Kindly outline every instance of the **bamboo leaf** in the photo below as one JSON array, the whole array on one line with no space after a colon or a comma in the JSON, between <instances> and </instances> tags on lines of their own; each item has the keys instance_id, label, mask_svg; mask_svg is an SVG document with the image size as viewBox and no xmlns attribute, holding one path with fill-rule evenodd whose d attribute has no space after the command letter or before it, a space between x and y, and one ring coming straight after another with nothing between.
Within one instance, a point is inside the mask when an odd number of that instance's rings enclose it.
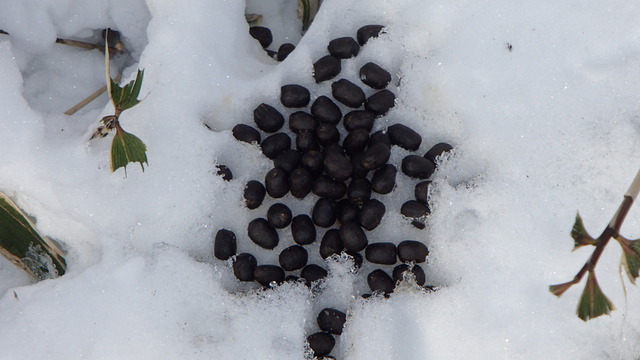
<instances>
[{"instance_id":1,"label":"bamboo leaf","mask_svg":"<svg viewBox=\"0 0 640 360\"><path fill-rule=\"evenodd\" d=\"M134 79L123 87L122 87L111 79L109 79L111 86L111 95L114 105L119 113L136 105L141 101L138 98L141 88L144 74L144 70L138 70L135 81Z\"/></svg>"},{"instance_id":2,"label":"bamboo leaf","mask_svg":"<svg viewBox=\"0 0 640 360\"><path fill-rule=\"evenodd\" d=\"M631 283L635 285L635 281L638 277L640 272L640 240L634 240L630 241L623 239L617 239L620 243L623 250L623 253L621 261Z\"/></svg>"},{"instance_id":3,"label":"bamboo leaf","mask_svg":"<svg viewBox=\"0 0 640 360\"><path fill-rule=\"evenodd\" d=\"M549 291L555 295L555 296L559 297L573 285L575 284L575 281L572 281L564 283L549 286Z\"/></svg>"},{"instance_id":4,"label":"bamboo leaf","mask_svg":"<svg viewBox=\"0 0 640 360\"><path fill-rule=\"evenodd\" d=\"M125 167L125 175L126 173L126 165L132 162L139 162L144 172L144 164L148 164L146 153L146 146L139 138L132 134L128 133L120 128L116 132L116 134L113 139L111 150L111 170L114 172L121 167Z\"/></svg>"},{"instance_id":5,"label":"bamboo leaf","mask_svg":"<svg viewBox=\"0 0 640 360\"><path fill-rule=\"evenodd\" d=\"M597 240L593 239L587 232L584 226L583 221L581 217L578 212L571 232L571 236L574 240L574 250L586 245L597 245Z\"/></svg>"},{"instance_id":6,"label":"bamboo leaf","mask_svg":"<svg viewBox=\"0 0 640 360\"><path fill-rule=\"evenodd\" d=\"M597 282L595 274L593 271L589 271L586 285L579 302L577 312L578 317L584 321L598 317L605 314L609 315L611 311L615 309L613 305L601 290Z\"/></svg>"}]
</instances>

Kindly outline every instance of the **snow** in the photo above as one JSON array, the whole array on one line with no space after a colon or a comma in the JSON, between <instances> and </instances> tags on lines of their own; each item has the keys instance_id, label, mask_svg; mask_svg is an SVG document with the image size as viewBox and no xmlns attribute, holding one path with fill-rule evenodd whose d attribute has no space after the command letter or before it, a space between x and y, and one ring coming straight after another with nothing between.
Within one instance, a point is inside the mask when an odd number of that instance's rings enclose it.
<instances>
[{"instance_id":1,"label":"snow","mask_svg":"<svg viewBox=\"0 0 640 360\"><path fill-rule=\"evenodd\" d=\"M569 233L578 210L592 236L605 228L640 165L637 153L640 149L640 84L639 5L622 1L491 1L387 1L325 0L313 24L303 37L297 32L294 1L248 1L202 0L183 5L168 0L7 2L0 13L0 27L12 36L0 35L0 188L37 220L38 231L61 242L67 251L68 273L60 278L36 283L5 260L0 258L0 359L102 359L303 359L306 336L318 330L314 319L325 306L348 311L347 324L332 353L337 359L636 359L640 333L639 290L627 285L625 297L618 272L619 250L611 244L596 268L600 285L618 309L609 315L584 323L574 315L582 284L556 299L546 286L570 280L589 256L589 250L570 251L573 245ZM430 248L426 279L440 289L427 293L406 285L387 298L360 299L371 264L354 274L349 259L331 259L329 278L314 292L299 284L287 284L266 292L235 280L229 264L212 257L213 237L219 228L229 228L239 235L239 252L254 252L260 263L272 263L291 235L286 230L276 251L257 251L244 234L247 222L265 212L272 199L256 210L245 209L240 198L246 181L261 178L271 165L257 147L235 141L229 131L237 122L251 124L253 108L264 101L277 107L280 85L296 82L324 95L330 84L314 84L311 64L326 53L326 44L335 37L353 36L360 26L373 23L386 24L387 33L365 45L356 59L344 61L342 76L356 80L359 66L371 60L391 71L398 104L375 128L379 129L400 121L424 135L420 154L439 141L449 141L456 149L440 162L431 193L432 214L424 231L413 230L397 212L416 182L399 174L397 190L385 198L387 216L372 236L381 241L423 240ZM55 38L96 39L105 26L120 30L131 56L114 58L112 72L123 71L125 82L132 79L137 68L144 68L143 103L123 113L122 126L147 143L149 162L143 173L136 163L112 174L108 166L110 138L88 141L99 120L113 111L105 95L71 117L61 113L104 84L103 54L54 44ZM274 50L285 41L297 43L297 48L282 64L271 60L249 35L244 13L263 13L264 24L274 29ZM631 239L640 233L640 211L633 207L621 232ZM215 176L215 164L229 165L235 177L228 183ZM295 214L310 210L312 201L286 198ZM394 148L391 160L397 163L407 151Z\"/></svg>"}]
</instances>

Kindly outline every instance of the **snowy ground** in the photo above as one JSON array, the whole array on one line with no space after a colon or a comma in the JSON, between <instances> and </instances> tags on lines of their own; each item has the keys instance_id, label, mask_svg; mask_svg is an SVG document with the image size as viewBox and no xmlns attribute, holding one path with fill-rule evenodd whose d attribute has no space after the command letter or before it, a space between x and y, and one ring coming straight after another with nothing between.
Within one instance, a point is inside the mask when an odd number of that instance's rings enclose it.
<instances>
[{"instance_id":1,"label":"snowy ground","mask_svg":"<svg viewBox=\"0 0 640 360\"><path fill-rule=\"evenodd\" d=\"M295 1L272 0L278 11L268 10L263 1L202 0L181 4L167 0L59 1L5 1L0 11L0 27L12 36L0 35L0 189L36 218L39 231L64 243L70 270L61 278L34 283L5 260L0 260L0 359L302 359L305 336L314 331L317 312L327 306L348 310L348 323L332 354L340 359L637 359L640 349L640 291L631 285L624 296L618 271L619 250L611 245L598 265L599 284L618 308L611 315L584 323L574 313L582 286L575 287L558 300L547 291L547 285L570 280L589 255L588 249L571 253L570 229L578 209L590 233L598 234L609 221L640 164L640 56L640 6L631 1L508 1L326 0L310 30L302 38L295 28ZM242 206L242 186L270 168L258 149L235 141L229 131L238 122L251 123L253 108L262 102L276 103L281 84L296 82L325 93L328 85L314 85L310 65L326 53L326 44L335 37L353 36L360 26L372 23L386 24L388 33L367 45L342 73L353 76L364 62L374 61L394 72L398 104L377 128L400 121L423 133L423 151L440 140L452 143L457 150L438 167L431 196L433 213L424 232L397 225L403 220L389 216L378 236L407 235L427 243L431 252L426 269L428 282L441 288L433 294L408 288L398 290L389 298L358 299L362 276L349 273L345 264L333 263L324 291L315 297L302 285L285 285L265 293L237 283L227 264L212 257L212 237L222 226L243 234L247 222L257 215ZM104 84L102 53L55 45L55 38L88 39L107 26L121 31L132 57L113 61L128 77L138 68L145 68L144 102L122 115L123 126L146 142L150 164L143 173L136 164L111 175L108 160L110 139L87 141L99 119L113 111L105 95L71 118L61 113ZM301 41L284 63L273 62L248 34L244 11L264 14L265 24L274 28L274 44ZM633 208L622 230L630 239L640 235L640 210ZM216 163L230 166L236 178L229 183L214 175ZM395 196L386 207L397 208L407 199ZM266 251L257 255L263 262L274 256ZM239 249L250 250L246 237Z\"/></svg>"}]
</instances>

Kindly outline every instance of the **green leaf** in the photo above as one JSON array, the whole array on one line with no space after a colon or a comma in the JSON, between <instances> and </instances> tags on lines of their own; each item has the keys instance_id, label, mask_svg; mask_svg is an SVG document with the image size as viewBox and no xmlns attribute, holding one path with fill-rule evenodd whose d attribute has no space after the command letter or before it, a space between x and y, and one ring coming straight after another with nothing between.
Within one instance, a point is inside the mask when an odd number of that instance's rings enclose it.
<instances>
[{"instance_id":1,"label":"green leaf","mask_svg":"<svg viewBox=\"0 0 640 360\"><path fill-rule=\"evenodd\" d=\"M141 101L138 98L141 88L144 74L144 70L138 70L136 78L123 87L119 85L110 78L110 84L111 98L118 113L130 108L136 105Z\"/></svg>"},{"instance_id":2,"label":"green leaf","mask_svg":"<svg viewBox=\"0 0 640 360\"><path fill-rule=\"evenodd\" d=\"M567 290L573 285L575 284L575 281L571 281L565 283L553 285L549 286L549 291L555 295L555 296L559 297Z\"/></svg>"},{"instance_id":3,"label":"green leaf","mask_svg":"<svg viewBox=\"0 0 640 360\"><path fill-rule=\"evenodd\" d=\"M601 290L597 282L595 274L593 271L589 271L586 285L579 302L577 312L578 317L584 321L588 321L589 320L605 314L609 315L611 311L615 309L613 305Z\"/></svg>"},{"instance_id":4,"label":"green leaf","mask_svg":"<svg viewBox=\"0 0 640 360\"><path fill-rule=\"evenodd\" d=\"M583 221L581 217L578 212L571 232L571 236L574 240L574 250L586 245L597 245L597 240L593 239L587 232L584 226Z\"/></svg>"},{"instance_id":5,"label":"green leaf","mask_svg":"<svg viewBox=\"0 0 640 360\"><path fill-rule=\"evenodd\" d=\"M139 162L144 172L144 164L148 164L146 153L146 145L137 137L119 128L116 132L116 134L113 139L111 150L111 170L114 172L121 167L125 167L125 175L126 173L126 165L132 162Z\"/></svg>"},{"instance_id":6,"label":"green leaf","mask_svg":"<svg viewBox=\"0 0 640 360\"><path fill-rule=\"evenodd\" d=\"M638 277L640 272L640 240L635 240L629 241L625 239L617 239L620 243L623 250L622 263L625 269L631 283L635 285L635 281Z\"/></svg>"}]
</instances>

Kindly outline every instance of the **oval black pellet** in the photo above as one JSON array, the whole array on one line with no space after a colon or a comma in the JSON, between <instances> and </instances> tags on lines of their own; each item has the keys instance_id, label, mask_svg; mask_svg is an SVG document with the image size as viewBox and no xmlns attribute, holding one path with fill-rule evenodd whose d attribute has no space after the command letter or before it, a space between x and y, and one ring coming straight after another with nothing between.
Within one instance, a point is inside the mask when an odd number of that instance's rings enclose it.
<instances>
[{"instance_id":1,"label":"oval black pellet","mask_svg":"<svg viewBox=\"0 0 640 360\"><path fill-rule=\"evenodd\" d=\"M297 134L304 131L312 132L317 128L318 122L312 115L306 112L302 111L296 111L289 116L289 127L291 131Z\"/></svg>"},{"instance_id":2,"label":"oval black pellet","mask_svg":"<svg viewBox=\"0 0 640 360\"><path fill-rule=\"evenodd\" d=\"M417 241L411 240L405 240L398 244L397 248L398 254L399 259L403 262L408 262L415 261L416 263L420 263L425 262L427 257L429 253L428 248L422 243Z\"/></svg>"},{"instance_id":3,"label":"oval black pellet","mask_svg":"<svg viewBox=\"0 0 640 360\"><path fill-rule=\"evenodd\" d=\"M280 283L284 282L285 276L285 272L281 267L274 265L260 265L255 268L254 273L255 280L260 284L264 286L269 286Z\"/></svg>"},{"instance_id":4,"label":"oval black pellet","mask_svg":"<svg viewBox=\"0 0 640 360\"><path fill-rule=\"evenodd\" d=\"M316 195L320 197L335 200L339 200L346 194L348 189L347 185L343 182L335 180L327 176L323 175L315 179L312 186L312 192Z\"/></svg>"},{"instance_id":5,"label":"oval black pellet","mask_svg":"<svg viewBox=\"0 0 640 360\"><path fill-rule=\"evenodd\" d=\"M239 141L250 143L255 142L259 145L261 141L261 137L260 132L256 129L249 125L243 124L238 124L233 127L232 132L232 136Z\"/></svg>"},{"instance_id":6,"label":"oval black pellet","mask_svg":"<svg viewBox=\"0 0 640 360\"><path fill-rule=\"evenodd\" d=\"M366 235L357 221L349 221L341 225L339 231L340 237L343 243L345 249L350 252L358 252L363 250L367 246L368 242Z\"/></svg>"},{"instance_id":7,"label":"oval black pellet","mask_svg":"<svg viewBox=\"0 0 640 360\"><path fill-rule=\"evenodd\" d=\"M379 130L372 134L371 135L369 139L369 146L379 142L385 143L386 145L390 147L392 146L389 135L385 131Z\"/></svg>"},{"instance_id":8,"label":"oval black pellet","mask_svg":"<svg viewBox=\"0 0 640 360\"><path fill-rule=\"evenodd\" d=\"M386 194L390 193L394 189L396 182L396 178L397 170L395 166L391 164L385 164L374 172L371 181L371 187L374 192L381 194Z\"/></svg>"},{"instance_id":9,"label":"oval black pellet","mask_svg":"<svg viewBox=\"0 0 640 360\"><path fill-rule=\"evenodd\" d=\"M301 163L302 153L296 150L290 149L280 153L274 161L274 166L282 169L286 172L290 174L293 170L299 167Z\"/></svg>"},{"instance_id":10,"label":"oval black pellet","mask_svg":"<svg viewBox=\"0 0 640 360\"><path fill-rule=\"evenodd\" d=\"M280 98L281 102L285 107L294 108L299 108L304 107L308 105L310 101L310 94L309 90L302 86L297 84L289 84L281 86L281 93Z\"/></svg>"},{"instance_id":11,"label":"oval black pellet","mask_svg":"<svg viewBox=\"0 0 640 360\"><path fill-rule=\"evenodd\" d=\"M318 226L326 228L332 226L335 222L337 218L336 210L337 204L333 201L329 199L325 198L320 198L315 204L312 210L312 219L314 223Z\"/></svg>"},{"instance_id":12,"label":"oval black pellet","mask_svg":"<svg viewBox=\"0 0 640 360\"><path fill-rule=\"evenodd\" d=\"M266 194L266 190L264 186L259 181L255 180L250 180L247 184L244 189L244 193L245 205L250 209L255 209L259 207L262 203L264 199Z\"/></svg>"},{"instance_id":13,"label":"oval black pellet","mask_svg":"<svg viewBox=\"0 0 640 360\"><path fill-rule=\"evenodd\" d=\"M248 29L250 34L254 39L258 40L262 47L266 48L272 43L273 39L272 33L270 29L266 27L260 26L253 26Z\"/></svg>"},{"instance_id":14,"label":"oval black pellet","mask_svg":"<svg viewBox=\"0 0 640 360\"><path fill-rule=\"evenodd\" d=\"M373 170L377 169L386 164L390 157L390 148L386 144L382 143L375 143L367 149L364 153L361 163L362 167L368 170Z\"/></svg>"},{"instance_id":15,"label":"oval black pellet","mask_svg":"<svg viewBox=\"0 0 640 360\"><path fill-rule=\"evenodd\" d=\"M406 202L401 206L401 214L407 217L413 218L417 218L428 215L430 211L429 207L424 203L416 200L410 200Z\"/></svg>"},{"instance_id":16,"label":"oval black pellet","mask_svg":"<svg viewBox=\"0 0 640 360\"><path fill-rule=\"evenodd\" d=\"M302 246L298 245L294 245L283 249L279 256L279 263L282 268L287 271L292 271L303 268L307 264L308 258L308 254L306 250Z\"/></svg>"},{"instance_id":17,"label":"oval black pellet","mask_svg":"<svg viewBox=\"0 0 640 360\"><path fill-rule=\"evenodd\" d=\"M285 170L277 167L269 171L265 176L265 184L266 192L273 198L280 198L284 196L289 192L290 186L289 182L289 178Z\"/></svg>"},{"instance_id":18,"label":"oval black pellet","mask_svg":"<svg viewBox=\"0 0 640 360\"><path fill-rule=\"evenodd\" d=\"M415 281L417 285L422 286L426 283L426 276L423 269L420 265L414 264L410 269L409 265L405 264L400 264L393 269L393 278L396 283L404 281L405 276L405 272L409 272L413 274Z\"/></svg>"},{"instance_id":19,"label":"oval black pellet","mask_svg":"<svg viewBox=\"0 0 640 360\"><path fill-rule=\"evenodd\" d=\"M301 160L302 166L306 168L314 175L318 175L322 173L324 166L323 164L324 156L320 151L315 150L311 150L304 153Z\"/></svg>"},{"instance_id":20,"label":"oval black pellet","mask_svg":"<svg viewBox=\"0 0 640 360\"><path fill-rule=\"evenodd\" d=\"M347 199L343 199L338 202L337 207L337 213L338 221L343 224L349 221L358 221L360 209L353 204Z\"/></svg>"},{"instance_id":21,"label":"oval black pellet","mask_svg":"<svg viewBox=\"0 0 640 360\"><path fill-rule=\"evenodd\" d=\"M335 125L328 123L320 123L316 128L315 132L318 142L324 146L334 143L338 143L340 139L340 135L339 131Z\"/></svg>"},{"instance_id":22,"label":"oval black pellet","mask_svg":"<svg viewBox=\"0 0 640 360\"><path fill-rule=\"evenodd\" d=\"M360 210L360 213L358 219L359 222L362 227L370 231L374 229L379 225L381 221L384 216L386 209L385 205L377 199L371 199L364 203L364 204Z\"/></svg>"},{"instance_id":23,"label":"oval black pellet","mask_svg":"<svg viewBox=\"0 0 640 360\"><path fill-rule=\"evenodd\" d=\"M314 132L309 132L305 131L297 134L296 137L296 146L297 150L303 152L307 152L313 150L320 150L320 145L316 137Z\"/></svg>"},{"instance_id":24,"label":"oval black pellet","mask_svg":"<svg viewBox=\"0 0 640 360\"><path fill-rule=\"evenodd\" d=\"M346 59L354 57L358 54L360 47L356 40L351 37L342 37L335 39L331 40L327 48L330 54L340 59Z\"/></svg>"},{"instance_id":25,"label":"oval black pellet","mask_svg":"<svg viewBox=\"0 0 640 360\"><path fill-rule=\"evenodd\" d=\"M262 103L254 111L254 120L258 128L268 133L272 133L277 131L281 129L284 124L285 119L283 115L276 109L272 106Z\"/></svg>"},{"instance_id":26,"label":"oval black pellet","mask_svg":"<svg viewBox=\"0 0 640 360\"><path fill-rule=\"evenodd\" d=\"M428 159L434 163L435 164L438 157L444 153L451 151L453 148L450 144L446 143L439 143L435 145L426 153L425 153L424 157Z\"/></svg>"},{"instance_id":27,"label":"oval black pellet","mask_svg":"<svg viewBox=\"0 0 640 360\"><path fill-rule=\"evenodd\" d=\"M352 108L356 108L361 107L365 100L365 94L361 88L357 85L350 81L346 79L340 79L340 80L333 82L331 86L333 98L345 105Z\"/></svg>"},{"instance_id":28,"label":"oval black pellet","mask_svg":"<svg viewBox=\"0 0 640 360\"><path fill-rule=\"evenodd\" d=\"M313 182L313 178L311 173L308 169L304 168L297 168L292 171L289 177L290 191L293 196L297 198L302 199L306 197L311 191Z\"/></svg>"},{"instance_id":29,"label":"oval black pellet","mask_svg":"<svg viewBox=\"0 0 640 360\"><path fill-rule=\"evenodd\" d=\"M319 252L322 258L325 259L335 254L340 254L344 248L341 238L337 229L330 229L324 234L320 244Z\"/></svg>"},{"instance_id":30,"label":"oval black pellet","mask_svg":"<svg viewBox=\"0 0 640 360\"><path fill-rule=\"evenodd\" d=\"M254 274L255 269L257 266L257 262L256 258L252 255L248 253L243 253L236 255L233 261L233 270L234 274L238 280L243 281L252 281L255 279Z\"/></svg>"},{"instance_id":31,"label":"oval black pellet","mask_svg":"<svg viewBox=\"0 0 640 360\"><path fill-rule=\"evenodd\" d=\"M427 179L434 173L435 169L435 165L429 160L421 156L411 154L403 158L401 167L404 174L411 177L421 179Z\"/></svg>"},{"instance_id":32,"label":"oval black pellet","mask_svg":"<svg viewBox=\"0 0 640 360\"><path fill-rule=\"evenodd\" d=\"M232 231L225 229L220 229L216 234L214 242L214 255L217 259L224 260L228 260L232 256L236 254L237 248L236 236Z\"/></svg>"},{"instance_id":33,"label":"oval black pellet","mask_svg":"<svg viewBox=\"0 0 640 360\"><path fill-rule=\"evenodd\" d=\"M317 60L313 65L313 76L317 84L318 83L332 79L340 73L341 69L341 61L337 58L332 55L327 55Z\"/></svg>"},{"instance_id":34,"label":"oval black pellet","mask_svg":"<svg viewBox=\"0 0 640 360\"><path fill-rule=\"evenodd\" d=\"M375 119L375 115L371 112L363 110L355 110L348 113L344 116L343 123L344 127L349 131L352 131L357 128L363 128L370 132L373 127Z\"/></svg>"},{"instance_id":35,"label":"oval black pellet","mask_svg":"<svg viewBox=\"0 0 640 360\"><path fill-rule=\"evenodd\" d=\"M369 181L365 178L353 178L348 187L347 197L349 201L353 204L357 206L361 206L370 199L371 195L371 185Z\"/></svg>"},{"instance_id":36,"label":"oval black pellet","mask_svg":"<svg viewBox=\"0 0 640 360\"><path fill-rule=\"evenodd\" d=\"M350 159L353 167L352 174L352 179L366 177L369 172L369 170L364 168L362 165L362 161L364 157L364 152L358 152L356 153L351 155Z\"/></svg>"},{"instance_id":37,"label":"oval black pellet","mask_svg":"<svg viewBox=\"0 0 640 360\"><path fill-rule=\"evenodd\" d=\"M261 247L267 249L273 249L278 245L279 241L279 236L276 230L266 219L262 218L257 218L248 223L248 235L251 240L256 244Z\"/></svg>"},{"instance_id":38,"label":"oval black pellet","mask_svg":"<svg viewBox=\"0 0 640 360\"><path fill-rule=\"evenodd\" d=\"M316 239L316 229L314 224L312 220L307 214L301 214L294 217L291 224L291 228L293 240L298 244L303 245L308 245L313 243Z\"/></svg>"},{"instance_id":39,"label":"oval black pellet","mask_svg":"<svg viewBox=\"0 0 640 360\"><path fill-rule=\"evenodd\" d=\"M286 59L290 53L294 51L295 49L295 45L290 43L283 43L278 49L276 57L277 61L282 61Z\"/></svg>"},{"instance_id":40,"label":"oval black pellet","mask_svg":"<svg viewBox=\"0 0 640 360\"><path fill-rule=\"evenodd\" d=\"M389 134L391 143L398 146L411 151L415 151L419 148L422 141L422 137L416 132L412 129L402 124L394 124L388 128L387 133Z\"/></svg>"},{"instance_id":41,"label":"oval black pellet","mask_svg":"<svg viewBox=\"0 0 640 360\"><path fill-rule=\"evenodd\" d=\"M384 271L380 269L376 269L367 276L367 282L372 292L380 291L386 294L392 293L395 287L395 283L393 279Z\"/></svg>"},{"instance_id":42,"label":"oval black pellet","mask_svg":"<svg viewBox=\"0 0 640 360\"><path fill-rule=\"evenodd\" d=\"M369 131L363 128L356 128L349 132L349 133L345 138L342 144L343 149L345 150L346 154L350 155L364 150L369 140Z\"/></svg>"},{"instance_id":43,"label":"oval black pellet","mask_svg":"<svg viewBox=\"0 0 640 360\"><path fill-rule=\"evenodd\" d=\"M323 163L325 172L332 178L338 181L344 181L348 179L351 175L352 169L352 165L349 159L345 156L341 155L337 153L332 152L327 154L326 153Z\"/></svg>"},{"instance_id":44,"label":"oval black pellet","mask_svg":"<svg viewBox=\"0 0 640 360\"><path fill-rule=\"evenodd\" d=\"M282 203L275 203L268 208L267 215L267 219L271 225L277 229L281 229L287 227L291 223L292 219L292 213L288 206Z\"/></svg>"},{"instance_id":45,"label":"oval black pellet","mask_svg":"<svg viewBox=\"0 0 640 360\"><path fill-rule=\"evenodd\" d=\"M324 308L319 314L317 318L317 322L320 329L336 335L341 335L346 321L346 313L340 311L335 309L329 308Z\"/></svg>"},{"instance_id":46,"label":"oval black pellet","mask_svg":"<svg viewBox=\"0 0 640 360\"><path fill-rule=\"evenodd\" d=\"M223 180L228 181L232 180L233 176L231 170L225 165L216 165L217 170L216 175L221 176Z\"/></svg>"},{"instance_id":47,"label":"oval black pellet","mask_svg":"<svg viewBox=\"0 0 640 360\"><path fill-rule=\"evenodd\" d=\"M395 102L396 96L390 91L385 89L377 92L373 94L367 98L364 104L365 110L369 111L373 113L378 116L382 116L386 115L391 108L395 106Z\"/></svg>"},{"instance_id":48,"label":"oval black pellet","mask_svg":"<svg viewBox=\"0 0 640 360\"><path fill-rule=\"evenodd\" d=\"M342 118L342 113L339 107L329 97L322 95L315 100L312 104L310 109L312 114L318 121L328 123L335 125L339 123Z\"/></svg>"},{"instance_id":49,"label":"oval black pellet","mask_svg":"<svg viewBox=\"0 0 640 360\"><path fill-rule=\"evenodd\" d=\"M356 269L360 269L361 268L364 261L364 260L363 256L359 253L350 252L346 254L352 259L354 268Z\"/></svg>"},{"instance_id":50,"label":"oval black pellet","mask_svg":"<svg viewBox=\"0 0 640 360\"><path fill-rule=\"evenodd\" d=\"M428 201L429 187L432 181L426 180L422 181L415 185L414 192L414 193L416 200L428 205Z\"/></svg>"},{"instance_id":51,"label":"oval black pellet","mask_svg":"<svg viewBox=\"0 0 640 360\"><path fill-rule=\"evenodd\" d=\"M332 335L326 332L319 332L312 334L307 337L307 342L310 348L313 352L314 356L318 357L327 355L331 352L335 345L335 340Z\"/></svg>"},{"instance_id":52,"label":"oval black pellet","mask_svg":"<svg viewBox=\"0 0 640 360\"><path fill-rule=\"evenodd\" d=\"M327 270L320 266L315 264L306 265L301 271L300 277L310 282L314 282L325 278L328 274Z\"/></svg>"},{"instance_id":53,"label":"oval black pellet","mask_svg":"<svg viewBox=\"0 0 640 360\"><path fill-rule=\"evenodd\" d=\"M264 155L268 158L274 160L281 154L287 150L291 149L291 138L285 133L280 132L269 136L262 141L261 148Z\"/></svg>"},{"instance_id":54,"label":"oval black pellet","mask_svg":"<svg viewBox=\"0 0 640 360\"><path fill-rule=\"evenodd\" d=\"M368 245L365 251L365 256L367 260L373 263L387 265L394 265L397 261L397 252L396 245L392 243L386 242L381 242L377 243L373 243Z\"/></svg>"},{"instance_id":55,"label":"oval black pellet","mask_svg":"<svg viewBox=\"0 0 640 360\"><path fill-rule=\"evenodd\" d=\"M360 78L362 82L372 88L377 89L383 89L390 83L391 79L390 73L378 65L372 62L369 62L361 67L359 73Z\"/></svg>"},{"instance_id":56,"label":"oval black pellet","mask_svg":"<svg viewBox=\"0 0 640 360\"><path fill-rule=\"evenodd\" d=\"M362 46L367 43L369 39L378 37L385 27L382 25L377 25L371 24L373 25L366 25L362 27L357 30L357 37L358 43Z\"/></svg>"}]
</instances>

